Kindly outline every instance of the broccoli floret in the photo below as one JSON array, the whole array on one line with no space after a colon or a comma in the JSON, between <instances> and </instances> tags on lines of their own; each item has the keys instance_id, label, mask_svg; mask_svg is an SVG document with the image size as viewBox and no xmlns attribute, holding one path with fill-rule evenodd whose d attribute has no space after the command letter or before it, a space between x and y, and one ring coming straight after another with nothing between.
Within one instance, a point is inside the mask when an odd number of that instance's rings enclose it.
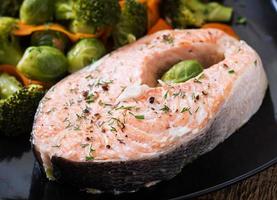
<instances>
[{"instance_id":1,"label":"broccoli floret","mask_svg":"<svg viewBox=\"0 0 277 200\"><path fill-rule=\"evenodd\" d=\"M13 18L7 17L0 17L0 64L7 64L16 65L21 58L22 57L22 53L18 40L11 33L11 32L16 26L17 20Z\"/></svg>"},{"instance_id":2,"label":"broccoli floret","mask_svg":"<svg viewBox=\"0 0 277 200\"><path fill-rule=\"evenodd\" d=\"M233 9L229 7L227 7L215 2L205 3L199 0L178 0L174 1L168 0L163 4L163 11L164 15L168 22L172 24L175 28L185 28L189 26L199 27L203 25L206 21L216 21L227 22L231 20Z\"/></svg>"},{"instance_id":3,"label":"broccoli floret","mask_svg":"<svg viewBox=\"0 0 277 200\"><path fill-rule=\"evenodd\" d=\"M4 16L17 17L19 16L19 10L21 5L23 1L24 0L3 0L2 2L1 0L0 7L0 16Z\"/></svg>"},{"instance_id":4,"label":"broccoli floret","mask_svg":"<svg viewBox=\"0 0 277 200\"><path fill-rule=\"evenodd\" d=\"M3 99L0 99L0 131L1 135L10 136L16 136L31 133L32 125L35 113L39 103L45 92L42 90L42 86L36 85L32 85L28 87L22 87L14 93L7 98Z\"/></svg>"},{"instance_id":5,"label":"broccoli floret","mask_svg":"<svg viewBox=\"0 0 277 200\"><path fill-rule=\"evenodd\" d=\"M122 46L126 44L130 43L134 41L138 38L144 35L147 29L147 9L145 5L136 1L137 0L125 0L124 6L122 10L119 22L116 26L113 35L114 42L116 46Z\"/></svg>"},{"instance_id":6,"label":"broccoli floret","mask_svg":"<svg viewBox=\"0 0 277 200\"><path fill-rule=\"evenodd\" d=\"M112 26L117 23L120 16L120 8L118 0L76 0L73 4L73 9L74 19L71 26L71 30L74 32L90 33L94 33L98 30L105 27Z\"/></svg>"}]
</instances>

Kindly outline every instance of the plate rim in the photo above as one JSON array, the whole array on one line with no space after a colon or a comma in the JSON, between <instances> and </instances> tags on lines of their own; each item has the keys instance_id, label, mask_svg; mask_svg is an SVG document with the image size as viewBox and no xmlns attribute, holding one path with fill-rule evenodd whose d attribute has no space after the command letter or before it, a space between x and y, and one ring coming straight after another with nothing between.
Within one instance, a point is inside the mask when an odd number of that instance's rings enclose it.
<instances>
[{"instance_id":1,"label":"plate rim","mask_svg":"<svg viewBox=\"0 0 277 200\"><path fill-rule=\"evenodd\" d=\"M274 165L277 164L277 157L260 166L256 168L241 175L222 183L216 185L205 189L188 194L172 198L167 199L170 200L184 200L199 197L205 195L209 193L218 191L227 187L235 184L254 176L259 173L264 171Z\"/></svg>"}]
</instances>

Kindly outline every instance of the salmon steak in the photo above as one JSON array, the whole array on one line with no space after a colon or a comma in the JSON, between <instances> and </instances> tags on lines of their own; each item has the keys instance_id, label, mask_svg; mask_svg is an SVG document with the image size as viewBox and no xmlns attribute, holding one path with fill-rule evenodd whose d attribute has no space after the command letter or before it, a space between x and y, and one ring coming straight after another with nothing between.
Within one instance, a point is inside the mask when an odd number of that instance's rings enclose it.
<instances>
[{"instance_id":1,"label":"salmon steak","mask_svg":"<svg viewBox=\"0 0 277 200\"><path fill-rule=\"evenodd\" d=\"M171 30L157 32L112 52L93 64L65 78L50 89L40 103L34 122L31 140L36 157L43 167L49 179L54 180L94 192L109 192L114 193L135 191L143 187L148 187L164 180L168 180L180 173L183 167L201 155L213 149L248 121L261 105L267 88L267 80L260 57L246 42L238 40L217 29ZM204 67L203 72L194 78L182 83L167 83L160 80L161 76L175 64L188 59L197 59Z\"/></svg>"}]
</instances>

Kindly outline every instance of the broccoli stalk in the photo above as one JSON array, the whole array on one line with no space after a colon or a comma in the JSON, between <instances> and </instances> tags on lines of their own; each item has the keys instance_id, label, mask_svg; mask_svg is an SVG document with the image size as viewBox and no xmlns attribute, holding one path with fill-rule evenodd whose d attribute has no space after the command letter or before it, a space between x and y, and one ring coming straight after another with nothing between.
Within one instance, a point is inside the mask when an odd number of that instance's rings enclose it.
<instances>
[{"instance_id":1,"label":"broccoli stalk","mask_svg":"<svg viewBox=\"0 0 277 200\"><path fill-rule=\"evenodd\" d=\"M164 4L163 12L167 21L171 23L174 27L179 28L185 28L188 26L193 26L198 27L202 26L205 22L210 21L214 21L227 22L231 20L233 9L229 7L227 7L215 2L205 3L199 0L179 0L175 1L167 0Z\"/></svg>"},{"instance_id":2,"label":"broccoli stalk","mask_svg":"<svg viewBox=\"0 0 277 200\"><path fill-rule=\"evenodd\" d=\"M15 28L16 28L16 24L17 20L13 18L7 17L0 17L0 64L7 64L16 65L21 58L22 56L22 52L18 41L15 37L11 35L11 31Z\"/></svg>"},{"instance_id":3,"label":"broccoli stalk","mask_svg":"<svg viewBox=\"0 0 277 200\"><path fill-rule=\"evenodd\" d=\"M140 3L135 0L125 0L124 6L122 10L119 22L116 26L114 31L113 32L113 37L115 45L116 46L122 46L126 44L130 43L134 41L138 38L144 35L147 29L147 9L145 5Z\"/></svg>"},{"instance_id":4,"label":"broccoli stalk","mask_svg":"<svg viewBox=\"0 0 277 200\"><path fill-rule=\"evenodd\" d=\"M1 134L7 136L14 136L26 134L30 133L32 128L33 118L40 100L43 97L44 93L41 86L37 85L32 85L28 87L23 87L20 82L19 82L13 77L9 75L5 74L0 74L0 90L1 94L0 105L0 126Z\"/></svg>"}]
</instances>

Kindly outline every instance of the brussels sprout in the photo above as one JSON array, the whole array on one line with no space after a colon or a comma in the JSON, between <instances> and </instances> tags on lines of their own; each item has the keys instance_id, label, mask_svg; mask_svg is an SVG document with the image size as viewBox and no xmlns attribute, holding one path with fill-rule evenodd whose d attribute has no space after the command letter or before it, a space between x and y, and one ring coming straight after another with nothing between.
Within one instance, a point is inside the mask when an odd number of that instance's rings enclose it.
<instances>
[{"instance_id":1,"label":"brussels sprout","mask_svg":"<svg viewBox=\"0 0 277 200\"><path fill-rule=\"evenodd\" d=\"M27 24L42 24L47 22L51 22L53 18L54 14L54 0L24 0L24 1L20 9L20 20Z\"/></svg>"},{"instance_id":2,"label":"brussels sprout","mask_svg":"<svg viewBox=\"0 0 277 200\"><path fill-rule=\"evenodd\" d=\"M1 74L0 75L0 98L3 99L7 98L12 95L18 91L22 88L22 86L20 82L16 80L16 78L5 73Z\"/></svg>"},{"instance_id":3,"label":"brussels sprout","mask_svg":"<svg viewBox=\"0 0 277 200\"><path fill-rule=\"evenodd\" d=\"M16 65L21 58L22 57L22 53L19 42L17 38L11 34L12 30L16 28L16 26L17 20L13 18L9 17L0 17L0 64L7 64Z\"/></svg>"},{"instance_id":4,"label":"brussels sprout","mask_svg":"<svg viewBox=\"0 0 277 200\"><path fill-rule=\"evenodd\" d=\"M65 51L69 43L69 40L63 33L55 31L52 31L48 30L50 31L39 31L32 34L31 41L31 45L34 46L51 46L56 48L62 51L63 52Z\"/></svg>"},{"instance_id":5,"label":"brussels sprout","mask_svg":"<svg viewBox=\"0 0 277 200\"><path fill-rule=\"evenodd\" d=\"M67 56L69 63L69 72L72 73L79 70L84 67L88 65L102 57L105 53L106 51L104 46L100 40L92 38L88 39L83 39L78 42L68 53Z\"/></svg>"},{"instance_id":6,"label":"brussels sprout","mask_svg":"<svg viewBox=\"0 0 277 200\"><path fill-rule=\"evenodd\" d=\"M19 62L17 66L17 69L29 78L32 79L47 82L53 82L64 76L66 74L67 70L68 63L66 58L63 53L59 50L53 47L43 46L39 46L41 47L31 47L27 48L22 58Z\"/></svg>"},{"instance_id":7,"label":"brussels sprout","mask_svg":"<svg viewBox=\"0 0 277 200\"><path fill-rule=\"evenodd\" d=\"M176 83L184 82L190 79L195 77L200 74L203 70L203 68L201 64L196 60L187 60L180 62L175 65L171 68L163 75L161 79L165 82Z\"/></svg>"}]
</instances>

